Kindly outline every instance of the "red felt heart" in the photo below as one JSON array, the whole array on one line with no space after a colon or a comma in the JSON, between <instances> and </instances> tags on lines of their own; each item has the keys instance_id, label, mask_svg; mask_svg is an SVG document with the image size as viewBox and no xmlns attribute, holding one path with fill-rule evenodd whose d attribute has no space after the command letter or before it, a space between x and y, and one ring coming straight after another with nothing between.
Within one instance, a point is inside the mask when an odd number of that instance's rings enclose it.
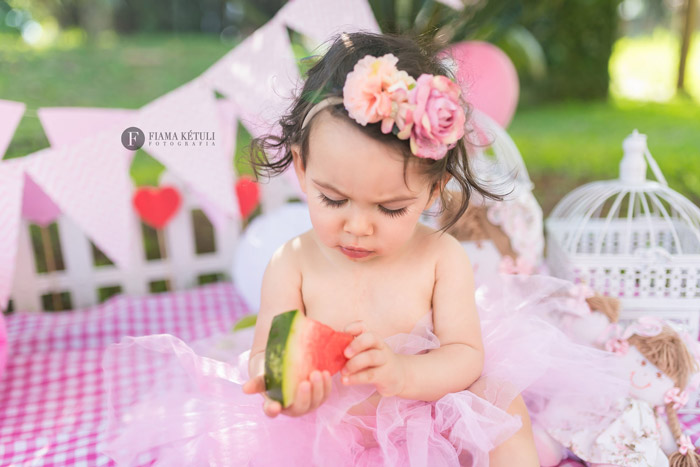
<instances>
[{"instance_id":1,"label":"red felt heart","mask_svg":"<svg viewBox=\"0 0 700 467\"><path fill-rule=\"evenodd\" d=\"M237 197L238 199L241 216L245 219L255 210L259 202L259 189L258 185L251 177L243 175L236 182L235 188Z\"/></svg>"},{"instance_id":2,"label":"red felt heart","mask_svg":"<svg viewBox=\"0 0 700 467\"><path fill-rule=\"evenodd\" d=\"M142 220L147 224L154 228L159 229L163 228L177 212L181 204L181 196L176 188L169 186L161 187L141 187L135 193L132 201L135 208Z\"/></svg>"}]
</instances>

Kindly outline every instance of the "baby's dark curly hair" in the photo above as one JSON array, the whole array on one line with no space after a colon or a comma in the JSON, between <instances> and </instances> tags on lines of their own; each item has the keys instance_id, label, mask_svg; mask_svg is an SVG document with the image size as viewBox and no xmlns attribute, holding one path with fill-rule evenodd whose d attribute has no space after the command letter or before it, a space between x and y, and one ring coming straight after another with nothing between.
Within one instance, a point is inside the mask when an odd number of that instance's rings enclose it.
<instances>
[{"instance_id":1,"label":"baby's dark curly hair","mask_svg":"<svg viewBox=\"0 0 700 467\"><path fill-rule=\"evenodd\" d=\"M294 100L287 113L280 118L281 135L267 134L252 140L248 157L258 180L261 175L274 176L283 173L293 161L291 145L299 145L304 168L307 162L310 132L317 115L302 129L302 124L310 109L318 102L329 96L341 96L346 78L360 59L367 55L378 57L391 53L398 58L397 69L403 70L416 79L422 74L444 75L454 80L452 72L438 57L438 45L432 38L357 32L340 34L331 39L331 44L328 50L309 70L301 92ZM431 196L438 187L441 202L440 213L449 205L457 206L440 230L447 231L466 212L473 189L486 198L501 200L501 196L493 193L477 182L470 169L466 138L461 139L441 160L418 158L411 153L409 140L399 140L393 133L381 133L381 122L358 126L368 136L398 150L404 157L404 181L408 162L413 161L419 165L421 172L431 184ZM461 193L460 201L456 203L450 191L445 190L442 182L448 173L456 183ZM334 116L354 123L342 103L324 108ZM462 101L465 111L469 113L469 105Z\"/></svg>"}]
</instances>

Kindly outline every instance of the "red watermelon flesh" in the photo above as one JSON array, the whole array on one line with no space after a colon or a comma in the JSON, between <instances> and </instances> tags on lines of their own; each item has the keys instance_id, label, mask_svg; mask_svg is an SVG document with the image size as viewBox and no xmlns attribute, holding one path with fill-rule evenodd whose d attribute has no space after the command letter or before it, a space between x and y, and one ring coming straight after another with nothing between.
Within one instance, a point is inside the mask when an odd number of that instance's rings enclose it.
<instances>
[{"instance_id":1,"label":"red watermelon flesh","mask_svg":"<svg viewBox=\"0 0 700 467\"><path fill-rule=\"evenodd\" d=\"M328 371L331 376L342 369L348 360L344 354L346 347L350 344L354 337L349 334L335 331L330 327L313 319L307 318L306 323L305 335L302 341L303 348L302 355L309 355L310 364L307 376L314 370L324 371Z\"/></svg>"},{"instance_id":2,"label":"red watermelon flesh","mask_svg":"<svg viewBox=\"0 0 700 467\"><path fill-rule=\"evenodd\" d=\"M348 360L344 355L344 351L354 337L347 333L335 331L329 326L307 317L296 309L275 316L272 322L265 353L265 377L266 391L269 397L280 402L285 408L292 404L299 383L309 379L310 374L315 370L329 372L331 376L342 369Z\"/></svg>"}]
</instances>

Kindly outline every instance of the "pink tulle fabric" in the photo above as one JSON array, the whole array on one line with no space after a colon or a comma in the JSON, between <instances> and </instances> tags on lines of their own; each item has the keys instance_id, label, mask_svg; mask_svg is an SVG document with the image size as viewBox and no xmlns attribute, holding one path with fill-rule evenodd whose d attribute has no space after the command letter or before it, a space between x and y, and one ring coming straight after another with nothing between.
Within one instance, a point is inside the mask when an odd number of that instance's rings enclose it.
<instances>
[{"instance_id":1,"label":"pink tulle fabric","mask_svg":"<svg viewBox=\"0 0 700 467\"><path fill-rule=\"evenodd\" d=\"M448 394L434 402L382 397L376 408L366 401L375 391L372 385L344 386L334 374L332 394L322 406L305 416L268 418L262 411L262 396L243 394L241 386L248 379L247 364L254 330L248 329L187 344L170 334L127 338L107 348L102 362L109 400L110 416L99 449L114 459L118 465L305 466L488 466L489 452L517 432L523 422L505 412L516 396L522 393L533 418L539 423L567 426L603 420L616 399L628 391L617 361L605 352L574 344L559 330L537 314L544 309L551 310L564 304L555 302L568 283L529 278L532 287L509 287L507 278L477 294L486 358L482 377L468 390ZM432 309L415 326L411 333L398 333L385 340L396 353L417 354L439 347L440 343L432 328ZM599 417L570 418L582 407ZM347 409L362 403L362 415L349 414Z\"/></svg>"}]
</instances>

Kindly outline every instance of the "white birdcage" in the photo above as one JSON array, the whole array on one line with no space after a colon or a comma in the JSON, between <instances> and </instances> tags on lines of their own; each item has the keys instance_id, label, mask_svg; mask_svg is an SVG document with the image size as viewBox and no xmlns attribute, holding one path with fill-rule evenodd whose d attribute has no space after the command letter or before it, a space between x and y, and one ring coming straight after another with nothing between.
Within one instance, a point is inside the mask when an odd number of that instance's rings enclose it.
<instances>
[{"instance_id":1,"label":"white birdcage","mask_svg":"<svg viewBox=\"0 0 700 467\"><path fill-rule=\"evenodd\" d=\"M700 209L687 199L669 187L657 164L648 151L645 136L635 130L623 143L624 156L620 164L620 175L618 179L590 183L573 190L558 203L545 223L547 235L547 262L553 274L570 280L584 282L599 293L622 299L622 320L635 318L643 314L650 314L681 323L697 338L700 316ZM657 181L646 180L647 161Z\"/></svg>"}]
</instances>

